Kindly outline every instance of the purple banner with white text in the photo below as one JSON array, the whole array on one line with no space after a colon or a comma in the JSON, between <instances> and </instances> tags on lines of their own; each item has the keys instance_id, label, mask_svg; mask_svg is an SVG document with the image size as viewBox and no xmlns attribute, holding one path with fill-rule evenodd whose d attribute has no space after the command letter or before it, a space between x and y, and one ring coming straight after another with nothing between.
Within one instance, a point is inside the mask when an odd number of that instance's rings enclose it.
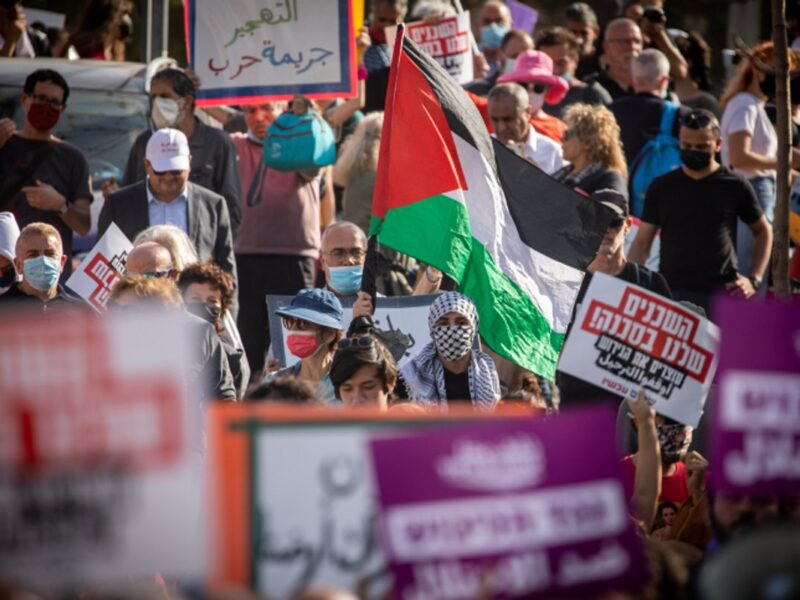
<instances>
[{"instance_id":1,"label":"purple banner with white text","mask_svg":"<svg viewBox=\"0 0 800 600\"><path fill-rule=\"evenodd\" d=\"M719 394L712 406L712 486L719 491L781 495L800 493L800 302L758 301L744 301L720 296L713 310L722 330L718 372Z\"/></svg>"},{"instance_id":2,"label":"purple banner with white text","mask_svg":"<svg viewBox=\"0 0 800 600\"><path fill-rule=\"evenodd\" d=\"M371 449L381 508L380 537L395 576L395 597L404 599L463 598L526 598L592 595L611 590L633 590L644 583L646 574L641 546L628 515L627 501L614 444L615 411L606 407L591 407L564 413L554 420L522 420L518 423L484 423L371 440Z\"/></svg>"}]
</instances>

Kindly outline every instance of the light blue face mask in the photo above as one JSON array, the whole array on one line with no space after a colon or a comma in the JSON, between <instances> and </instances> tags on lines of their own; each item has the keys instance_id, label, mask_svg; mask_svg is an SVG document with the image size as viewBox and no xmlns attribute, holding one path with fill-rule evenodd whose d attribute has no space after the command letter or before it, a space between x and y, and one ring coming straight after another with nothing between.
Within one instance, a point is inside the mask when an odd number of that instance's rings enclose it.
<instances>
[{"instance_id":1,"label":"light blue face mask","mask_svg":"<svg viewBox=\"0 0 800 600\"><path fill-rule=\"evenodd\" d=\"M481 44L484 48L491 49L499 49L504 36L508 33L508 29L504 26L497 23L492 23L481 28Z\"/></svg>"},{"instance_id":2,"label":"light blue face mask","mask_svg":"<svg viewBox=\"0 0 800 600\"><path fill-rule=\"evenodd\" d=\"M516 63L516 59L514 58L506 58L505 62L504 73L510 73L514 70Z\"/></svg>"},{"instance_id":3,"label":"light blue face mask","mask_svg":"<svg viewBox=\"0 0 800 600\"><path fill-rule=\"evenodd\" d=\"M34 288L41 291L46 291L51 289L58 281L61 271L61 260L43 255L38 257L25 260L23 264L23 277L26 282Z\"/></svg>"},{"instance_id":4,"label":"light blue face mask","mask_svg":"<svg viewBox=\"0 0 800 600\"><path fill-rule=\"evenodd\" d=\"M361 287L363 272L363 265L355 265L351 266L329 267L329 285L336 293L346 296L352 295L358 292Z\"/></svg>"}]
</instances>

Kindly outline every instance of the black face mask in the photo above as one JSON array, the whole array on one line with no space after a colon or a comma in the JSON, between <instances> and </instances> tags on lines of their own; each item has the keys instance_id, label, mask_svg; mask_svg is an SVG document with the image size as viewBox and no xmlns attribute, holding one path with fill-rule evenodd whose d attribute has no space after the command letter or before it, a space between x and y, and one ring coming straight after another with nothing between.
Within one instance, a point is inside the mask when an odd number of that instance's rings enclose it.
<instances>
[{"instance_id":1,"label":"black face mask","mask_svg":"<svg viewBox=\"0 0 800 600\"><path fill-rule=\"evenodd\" d=\"M11 286L16 280L16 271L12 265L0 278L0 288L6 288Z\"/></svg>"},{"instance_id":2,"label":"black face mask","mask_svg":"<svg viewBox=\"0 0 800 600\"><path fill-rule=\"evenodd\" d=\"M220 307L214 304L208 304L201 302L186 302L185 305L187 311L192 314L212 324L216 323L219 319L220 315Z\"/></svg>"},{"instance_id":3,"label":"black face mask","mask_svg":"<svg viewBox=\"0 0 800 600\"><path fill-rule=\"evenodd\" d=\"M764 80L759 82L759 85L762 93L770 99L775 98L776 83L774 75L767 73Z\"/></svg>"},{"instance_id":4,"label":"black face mask","mask_svg":"<svg viewBox=\"0 0 800 600\"><path fill-rule=\"evenodd\" d=\"M680 154L681 160L684 165L691 170L699 171L704 169L709 166L713 154L697 150L681 149Z\"/></svg>"}]
</instances>

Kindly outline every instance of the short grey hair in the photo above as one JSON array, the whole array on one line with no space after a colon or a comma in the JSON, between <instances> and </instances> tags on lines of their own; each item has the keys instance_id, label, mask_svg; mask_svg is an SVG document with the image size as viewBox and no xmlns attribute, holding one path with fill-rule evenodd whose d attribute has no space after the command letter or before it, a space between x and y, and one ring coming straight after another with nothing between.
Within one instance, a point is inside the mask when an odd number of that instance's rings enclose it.
<instances>
[{"instance_id":1,"label":"short grey hair","mask_svg":"<svg viewBox=\"0 0 800 600\"><path fill-rule=\"evenodd\" d=\"M669 62L665 55L659 50L651 48L644 50L637 56L633 59L631 67L631 74L636 87L649 91L656 91L660 86L662 79L669 76L670 68Z\"/></svg>"},{"instance_id":2,"label":"short grey hair","mask_svg":"<svg viewBox=\"0 0 800 600\"><path fill-rule=\"evenodd\" d=\"M410 16L411 20L420 20L430 16L439 17L448 17L457 15L455 8L449 2L445 2L441 0L420 0L415 5Z\"/></svg>"},{"instance_id":3,"label":"short grey hair","mask_svg":"<svg viewBox=\"0 0 800 600\"><path fill-rule=\"evenodd\" d=\"M177 271L181 271L189 265L199 261L197 251L187 234L177 226L171 225L155 225L144 230L137 235L133 242L134 247L146 242L155 242L163 246L169 251L173 266Z\"/></svg>"},{"instance_id":4,"label":"short grey hair","mask_svg":"<svg viewBox=\"0 0 800 600\"><path fill-rule=\"evenodd\" d=\"M338 221L328 226L323 232L321 240L321 247L324 248L326 240L331 232L341 229L350 229L365 248L367 242L365 233L359 226L352 222L348 221Z\"/></svg>"},{"instance_id":5,"label":"short grey hair","mask_svg":"<svg viewBox=\"0 0 800 600\"><path fill-rule=\"evenodd\" d=\"M488 102L495 102L510 98L515 102L517 109L526 109L529 105L529 98L528 93L522 86L517 83L512 82L508 82L497 85L489 91Z\"/></svg>"}]
</instances>

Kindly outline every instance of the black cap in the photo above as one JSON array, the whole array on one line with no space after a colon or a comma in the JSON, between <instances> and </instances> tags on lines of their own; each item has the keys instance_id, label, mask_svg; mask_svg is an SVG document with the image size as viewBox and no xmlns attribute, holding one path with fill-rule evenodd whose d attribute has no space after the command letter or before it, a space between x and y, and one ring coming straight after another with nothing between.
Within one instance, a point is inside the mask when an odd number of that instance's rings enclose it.
<instances>
[{"instance_id":1,"label":"black cap","mask_svg":"<svg viewBox=\"0 0 800 600\"><path fill-rule=\"evenodd\" d=\"M627 197L618 191L610 188L603 189L594 191L591 195L592 198L597 201L613 210L616 214L622 217L627 217L629 213Z\"/></svg>"}]
</instances>

